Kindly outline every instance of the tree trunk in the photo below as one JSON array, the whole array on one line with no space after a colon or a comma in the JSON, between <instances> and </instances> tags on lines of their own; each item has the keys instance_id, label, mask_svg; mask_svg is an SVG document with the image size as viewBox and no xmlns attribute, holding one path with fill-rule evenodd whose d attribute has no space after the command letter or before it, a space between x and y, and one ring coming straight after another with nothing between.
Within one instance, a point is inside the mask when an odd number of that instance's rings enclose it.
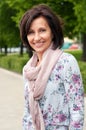
<instances>
[{"instance_id":1,"label":"tree trunk","mask_svg":"<svg viewBox=\"0 0 86 130\"><path fill-rule=\"evenodd\" d=\"M24 44L20 43L20 55L23 56L23 45Z\"/></svg>"},{"instance_id":2,"label":"tree trunk","mask_svg":"<svg viewBox=\"0 0 86 130\"><path fill-rule=\"evenodd\" d=\"M5 45L5 55L7 55L7 45Z\"/></svg>"},{"instance_id":3,"label":"tree trunk","mask_svg":"<svg viewBox=\"0 0 86 130\"><path fill-rule=\"evenodd\" d=\"M83 32L82 37L83 49L82 60L85 61L86 61L86 33L84 33Z\"/></svg>"},{"instance_id":4,"label":"tree trunk","mask_svg":"<svg viewBox=\"0 0 86 130\"><path fill-rule=\"evenodd\" d=\"M0 49L0 53L2 53L2 46Z\"/></svg>"}]
</instances>

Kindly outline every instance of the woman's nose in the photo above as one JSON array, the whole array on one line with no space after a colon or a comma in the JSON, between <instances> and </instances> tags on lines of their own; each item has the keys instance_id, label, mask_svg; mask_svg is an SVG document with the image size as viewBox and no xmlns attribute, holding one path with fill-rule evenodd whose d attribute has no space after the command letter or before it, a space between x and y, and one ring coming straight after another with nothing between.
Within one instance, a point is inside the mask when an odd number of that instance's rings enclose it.
<instances>
[{"instance_id":1,"label":"woman's nose","mask_svg":"<svg viewBox=\"0 0 86 130\"><path fill-rule=\"evenodd\" d=\"M34 40L36 41L40 40L40 36L39 33L36 33L34 36Z\"/></svg>"}]
</instances>

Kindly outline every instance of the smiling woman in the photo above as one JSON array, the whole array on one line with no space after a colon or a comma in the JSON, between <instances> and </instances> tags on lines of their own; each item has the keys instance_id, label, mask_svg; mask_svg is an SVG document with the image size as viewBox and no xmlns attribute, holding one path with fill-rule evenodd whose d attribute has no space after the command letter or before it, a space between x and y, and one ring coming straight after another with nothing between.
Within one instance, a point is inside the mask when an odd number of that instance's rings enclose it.
<instances>
[{"instance_id":1,"label":"smiling woman","mask_svg":"<svg viewBox=\"0 0 86 130\"><path fill-rule=\"evenodd\" d=\"M50 45L52 43L53 35L49 26L45 18L43 17L39 17L35 19L32 23L29 31L27 37L29 44L34 50L35 52L36 50L38 57L40 63L42 59L42 55L43 53Z\"/></svg>"},{"instance_id":2,"label":"smiling woman","mask_svg":"<svg viewBox=\"0 0 86 130\"><path fill-rule=\"evenodd\" d=\"M76 60L73 55L67 53L62 51L61 48L63 44L64 40L62 28L62 22L61 20L48 6L44 5L36 5L38 6L34 7L26 12L25 13L21 20L20 25L20 34L22 42L33 52L33 55L23 68L23 72L25 91L25 105L23 121L23 126L24 130L69 130L67 129L74 130L82 130L83 128L84 116L84 95L83 87L82 78L79 67Z\"/></svg>"}]
</instances>

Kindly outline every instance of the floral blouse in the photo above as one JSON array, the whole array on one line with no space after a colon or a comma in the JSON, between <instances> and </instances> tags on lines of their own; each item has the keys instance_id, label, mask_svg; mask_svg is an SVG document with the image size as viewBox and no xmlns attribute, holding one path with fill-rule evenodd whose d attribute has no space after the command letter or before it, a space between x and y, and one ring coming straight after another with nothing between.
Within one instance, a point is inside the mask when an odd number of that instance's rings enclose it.
<instances>
[{"instance_id":1,"label":"floral blouse","mask_svg":"<svg viewBox=\"0 0 86 130\"><path fill-rule=\"evenodd\" d=\"M39 100L39 104L43 115L45 126L45 130L68 130L68 128L71 130L83 130L84 116L84 93L81 75L80 72L79 67L75 58L70 54L63 52L52 71L52 72L47 82L46 88L43 97ZM32 124L32 119L30 114L29 105L29 99L28 101L29 95L29 91L28 80L24 78L24 82L25 88L24 86L25 98L25 103L23 121L23 130L34 130L34 126ZM41 83L41 78L40 81Z\"/></svg>"}]
</instances>

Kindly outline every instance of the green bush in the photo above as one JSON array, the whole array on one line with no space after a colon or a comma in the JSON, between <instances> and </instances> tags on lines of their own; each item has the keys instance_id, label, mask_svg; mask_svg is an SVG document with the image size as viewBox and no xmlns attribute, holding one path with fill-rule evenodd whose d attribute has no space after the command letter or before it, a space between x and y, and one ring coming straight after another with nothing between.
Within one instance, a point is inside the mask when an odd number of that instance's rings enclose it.
<instances>
[{"instance_id":1,"label":"green bush","mask_svg":"<svg viewBox=\"0 0 86 130\"><path fill-rule=\"evenodd\" d=\"M22 69L25 64L29 59L28 55L26 54L23 55L25 56L21 56L17 54L10 54L12 55L3 56L5 55L0 55L0 67L6 68L7 69L18 73L22 73ZM73 54L76 58L80 67L81 72L84 86L85 94L86 92L86 62L81 61L82 55L82 51L78 50L80 51L66 51L69 53Z\"/></svg>"},{"instance_id":2,"label":"green bush","mask_svg":"<svg viewBox=\"0 0 86 130\"><path fill-rule=\"evenodd\" d=\"M81 50L77 50L75 51L65 51L69 53L70 53L75 56L75 58L79 61L83 60L82 59L82 51Z\"/></svg>"},{"instance_id":3,"label":"green bush","mask_svg":"<svg viewBox=\"0 0 86 130\"><path fill-rule=\"evenodd\" d=\"M79 61L78 63L79 63L80 68L82 76L84 86L84 90L86 94L86 62Z\"/></svg>"},{"instance_id":4,"label":"green bush","mask_svg":"<svg viewBox=\"0 0 86 130\"><path fill-rule=\"evenodd\" d=\"M18 73L22 73L22 69L25 64L26 63L28 59L27 54L26 57L23 57L15 54L15 55L1 56L0 57L0 67L2 67L7 69Z\"/></svg>"}]
</instances>

